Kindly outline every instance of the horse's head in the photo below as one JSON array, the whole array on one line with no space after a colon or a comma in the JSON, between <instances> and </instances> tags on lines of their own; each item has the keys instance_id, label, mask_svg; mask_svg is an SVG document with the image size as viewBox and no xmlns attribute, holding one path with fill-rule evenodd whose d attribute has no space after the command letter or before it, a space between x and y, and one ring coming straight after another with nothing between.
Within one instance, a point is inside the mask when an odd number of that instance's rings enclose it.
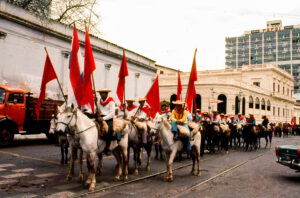
<instances>
[{"instance_id":1,"label":"horse's head","mask_svg":"<svg viewBox=\"0 0 300 198\"><path fill-rule=\"evenodd\" d=\"M50 125L49 134L54 134L55 132L56 127L57 123L57 119L56 114L55 116L53 113L52 118L50 122Z\"/></svg>"},{"instance_id":2,"label":"horse's head","mask_svg":"<svg viewBox=\"0 0 300 198\"><path fill-rule=\"evenodd\" d=\"M160 128L163 121L163 117L159 114L156 114L156 115L153 121L153 126L150 131L150 135L154 136L157 135L158 132Z\"/></svg>"},{"instance_id":3,"label":"horse's head","mask_svg":"<svg viewBox=\"0 0 300 198\"><path fill-rule=\"evenodd\" d=\"M60 113L57 114L57 116L56 131L59 133L64 133L68 130L71 130L71 128L74 128L76 124L76 119L77 109L72 103L72 105L64 107L64 109L62 109Z\"/></svg>"}]
</instances>

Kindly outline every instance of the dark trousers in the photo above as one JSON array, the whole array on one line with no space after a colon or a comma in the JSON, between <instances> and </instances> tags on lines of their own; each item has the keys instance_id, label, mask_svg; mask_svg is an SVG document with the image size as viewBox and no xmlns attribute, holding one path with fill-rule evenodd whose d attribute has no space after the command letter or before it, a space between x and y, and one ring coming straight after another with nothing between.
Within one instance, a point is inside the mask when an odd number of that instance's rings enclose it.
<instances>
[{"instance_id":1,"label":"dark trousers","mask_svg":"<svg viewBox=\"0 0 300 198\"><path fill-rule=\"evenodd\" d=\"M110 120L105 120L106 124L107 122L108 128L108 132L105 138L106 140L106 147L108 148L110 145L110 143L113 137L113 119L108 119Z\"/></svg>"}]
</instances>

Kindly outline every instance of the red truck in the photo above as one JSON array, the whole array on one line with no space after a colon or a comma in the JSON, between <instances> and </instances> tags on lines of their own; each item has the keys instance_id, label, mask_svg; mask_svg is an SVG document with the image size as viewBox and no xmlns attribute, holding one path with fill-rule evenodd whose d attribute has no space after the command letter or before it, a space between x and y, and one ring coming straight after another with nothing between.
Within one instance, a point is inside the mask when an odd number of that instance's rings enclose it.
<instances>
[{"instance_id":1,"label":"red truck","mask_svg":"<svg viewBox=\"0 0 300 198\"><path fill-rule=\"evenodd\" d=\"M14 134L36 134L42 132L46 134L48 138L53 138L48 133L50 125L50 121L52 118L52 114L56 113L57 106L62 104L64 101L60 101L48 99L44 100L42 105L40 108L40 113L39 120L36 119L35 107L37 103L38 98L33 98L31 93L27 93L22 89L15 87L7 85L0 85L0 147L8 146L12 144L14 138Z\"/></svg>"}]
</instances>

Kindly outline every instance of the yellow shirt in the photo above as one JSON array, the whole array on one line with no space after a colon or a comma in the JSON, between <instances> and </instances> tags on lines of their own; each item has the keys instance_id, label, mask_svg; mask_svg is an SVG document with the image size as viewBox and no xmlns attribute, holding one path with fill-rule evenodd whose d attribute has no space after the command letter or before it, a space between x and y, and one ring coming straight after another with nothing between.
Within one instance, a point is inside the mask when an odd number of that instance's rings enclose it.
<instances>
[{"instance_id":1,"label":"yellow shirt","mask_svg":"<svg viewBox=\"0 0 300 198\"><path fill-rule=\"evenodd\" d=\"M178 112L176 108L172 111L171 120L171 121L175 121L173 122L179 121L181 123L187 123L187 111L185 110Z\"/></svg>"}]
</instances>

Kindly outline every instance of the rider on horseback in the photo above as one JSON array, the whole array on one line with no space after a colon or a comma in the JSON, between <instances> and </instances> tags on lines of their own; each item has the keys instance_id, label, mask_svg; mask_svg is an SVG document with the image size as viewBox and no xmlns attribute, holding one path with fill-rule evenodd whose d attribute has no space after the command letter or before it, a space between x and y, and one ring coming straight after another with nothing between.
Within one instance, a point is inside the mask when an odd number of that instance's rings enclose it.
<instances>
[{"instance_id":1,"label":"rider on horseback","mask_svg":"<svg viewBox=\"0 0 300 198\"><path fill-rule=\"evenodd\" d=\"M164 101L161 105L161 113L162 117L166 119L166 120L170 120L171 118L171 113L168 109L167 106L168 108L168 104L165 102Z\"/></svg>"},{"instance_id":2,"label":"rider on horseback","mask_svg":"<svg viewBox=\"0 0 300 198\"><path fill-rule=\"evenodd\" d=\"M133 117L136 113L137 109L137 106L136 106L132 103L136 101L132 99L127 99L126 102L127 102L127 106L125 110L125 115L126 115L125 119L127 119L133 121Z\"/></svg>"},{"instance_id":3,"label":"rider on horseback","mask_svg":"<svg viewBox=\"0 0 300 198\"><path fill-rule=\"evenodd\" d=\"M189 138L187 146L188 151L189 150L191 150L190 141L190 132L187 122L188 124L187 114L189 113L182 107L184 103L179 100L175 100L177 101L173 101L173 103L175 106L174 110L172 111L171 120L172 121L171 126L171 130L174 134L174 140L178 140L178 128L177 126L178 124L184 126L189 132Z\"/></svg>"},{"instance_id":4,"label":"rider on horseback","mask_svg":"<svg viewBox=\"0 0 300 198\"><path fill-rule=\"evenodd\" d=\"M197 121L202 121L204 117L202 111L201 113L201 109L196 109L196 115L195 116Z\"/></svg>"},{"instance_id":5,"label":"rider on horseback","mask_svg":"<svg viewBox=\"0 0 300 198\"><path fill-rule=\"evenodd\" d=\"M212 122L212 126L215 126L216 124L218 127L221 121L221 118L217 111L213 111Z\"/></svg>"},{"instance_id":6,"label":"rider on horseback","mask_svg":"<svg viewBox=\"0 0 300 198\"><path fill-rule=\"evenodd\" d=\"M150 107L147 105L145 105L145 98L139 98L138 101L140 104L140 105L137 111L135 116L133 117L134 119L136 118L138 123L139 122L143 124L141 125L146 125L146 121L149 119L150 111ZM142 143L145 144L147 143L147 126L144 126L142 130Z\"/></svg>"},{"instance_id":7,"label":"rider on horseback","mask_svg":"<svg viewBox=\"0 0 300 198\"><path fill-rule=\"evenodd\" d=\"M101 113L100 116L97 117L97 119L101 124L104 120L107 123L108 127L108 132L105 137L106 143L105 153L108 153L108 149L110 145L110 143L113 137L113 120L115 113L115 103L112 97L108 97L108 93L111 91L107 89L101 89L97 92L99 92L101 97L99 107ZM119 133L118 132L116 138L119 142L121 138L121 134Z\"/></svg>"},{"instance_id":8,"label":"rider on horseback","mask_svg":"<svg viewBox=\"0 0 300 198\"><path fill-rule=\"evenodd\" d=\"M263 114L262 119L263 119L262 124L259 125L260 128L263 128L264 131L267 130L267 129L269 122L268 118L264 115Z\"/></svg>"}]
</instances>

